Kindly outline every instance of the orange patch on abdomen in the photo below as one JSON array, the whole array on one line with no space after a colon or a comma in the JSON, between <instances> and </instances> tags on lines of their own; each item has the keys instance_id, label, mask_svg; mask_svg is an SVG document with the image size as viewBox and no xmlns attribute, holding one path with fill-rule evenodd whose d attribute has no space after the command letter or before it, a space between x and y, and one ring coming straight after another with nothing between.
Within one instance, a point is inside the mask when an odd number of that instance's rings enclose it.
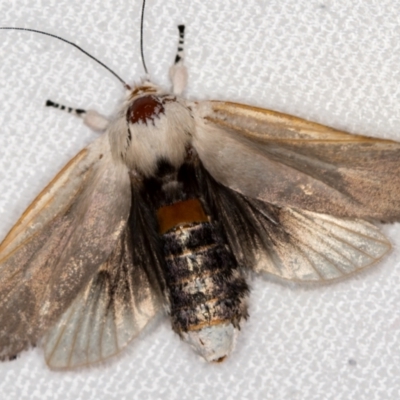
<instances>
[{"instance_id":1,"label":"orange patch on abdomen","mask_svg":"<svg viewBox=\"0 0 400 400\"><path fill-rule=\"evenodd\" d=\"M209 222L209 219L205 212L201 203L198 199L190 199L188 200L182 201L166 206L162 207L157 210L157 218L159 226L159 233L162 234L173 228L178 226L192 223Z\"/></svg>"}]
</instances>

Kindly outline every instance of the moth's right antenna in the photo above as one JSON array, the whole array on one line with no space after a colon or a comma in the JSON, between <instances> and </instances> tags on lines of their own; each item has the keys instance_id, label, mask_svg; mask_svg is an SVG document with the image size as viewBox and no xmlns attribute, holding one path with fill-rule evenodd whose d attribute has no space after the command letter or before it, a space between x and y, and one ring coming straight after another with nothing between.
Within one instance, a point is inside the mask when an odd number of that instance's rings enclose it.
<instances>
[{"instance_id":1,"label":"moth's right antenna","mask_svg":"<svg viewBox=\"0 0 400 400\"><path fill-rule=\"evenodd\" d=\"M144 16L145 6L146 0L143 0L142 7L141 20L140 39L140 45L142 62L144 70L146 75L148 75L148 71L145 62L143 44L143 34Z\"/></svg>"}]
</instances>

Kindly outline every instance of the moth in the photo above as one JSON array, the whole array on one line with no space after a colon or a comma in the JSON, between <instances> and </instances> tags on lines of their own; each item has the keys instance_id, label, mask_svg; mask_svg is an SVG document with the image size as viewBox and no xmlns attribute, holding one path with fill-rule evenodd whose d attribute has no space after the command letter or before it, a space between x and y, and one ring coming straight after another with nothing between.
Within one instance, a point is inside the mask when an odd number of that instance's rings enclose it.
<instances>
[{"instance_id":1,"label":"moth","mask_svg":"<svg viewBox=\"0 0 400 400\"><path fill-rule=\"evenodd\" d=\"M172 90L166 90L146 79L132 88L128 87L114 119L108 120L92 111L75 110L87 124L104 133L68 163L30 205L0 245L0 357L5 360L38 343L43 346L47 364L52 368L72 368L101 361L118 353L163 309L169 314L173 330L207 361L221 361L232 352L240 326L247 317L248 272L267 274L279 280L303 283L326 283L348 277L380 261L391 250L391 244L373 223L400 221L400 143L351 134L278 112L225 101L189 101L182 96L187 80L183 59L184 26L179 26L180 41L175 62L171 69Z\"/></svg>"}]
</instances>

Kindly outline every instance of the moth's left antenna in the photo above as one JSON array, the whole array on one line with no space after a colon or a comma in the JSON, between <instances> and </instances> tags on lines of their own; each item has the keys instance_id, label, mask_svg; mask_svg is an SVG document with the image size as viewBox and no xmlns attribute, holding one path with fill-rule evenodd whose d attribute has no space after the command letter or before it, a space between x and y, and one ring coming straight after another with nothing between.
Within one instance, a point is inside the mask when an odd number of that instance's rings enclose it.
<instances>
[{"instance_id":1,"label":"moth's left antenna","mask_svg":"<svg viewBox=\"0 0 400 400\"><path fill-rule=\"evenodd\" d=\"M145 62L143 44L143 31L144 19L144 15L146 0L143 0L142 6L141 19L140 38L140 46L142 62L144 70L146 75L148 75L148 71Z\"/></svg>"},{"instance_id":2,"label":"moth's left antenna","mask_svg":"<svg viewBox=\"0 0 400 400\"><path fill-rule=\"evenodd\" d=\"M46 32L38 30L28 28L10 27L0 27L1 30L15 30L32 32L41 34L55 38L73 46L106 69L107 70L117 78L124 86L124 87L129 88L129 85L118 75L110 68L99 60L86 51L76 44L63 38L53 34Z\"/></svg>"}]
</instances>

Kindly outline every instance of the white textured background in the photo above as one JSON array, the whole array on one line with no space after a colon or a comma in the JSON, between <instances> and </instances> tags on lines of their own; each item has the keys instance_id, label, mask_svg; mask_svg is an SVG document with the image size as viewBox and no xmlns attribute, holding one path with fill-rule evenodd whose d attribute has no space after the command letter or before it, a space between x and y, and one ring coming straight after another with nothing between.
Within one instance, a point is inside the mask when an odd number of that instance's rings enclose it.
<instances>
[{"instance_id":1,"label":"white textured background","mask_svg":"<svg viewBox=\"0 0 400 400\"><path fill-rule=\"evenodd\" d=\"M0 364L0 399L299 399L400 399L400 231L399 224L383 228L395 245L392 255L368 273L336 285L309 290L281 286L260 278L253 279L249 322L243 327L235 353L222 365L206 365L170 330L168 319L162 319L132 343L119 358L102 366L70 372L52 372L47 369L40 348L25 352L16 361ZM175 54L178 22L187 25L186 52L190 77L187 95L193 99L228 99L279 110L349 131L400 140L400 3L393 0L312 0L220 1L148 0L145 22L145 49L147 65L155 83L168 85L167 72ZM34 34L0 31L0 234L2 238L39 191L72 156L95 137L78 119L42 106L47 98L77 107L94 108L105 114L112 114L122 93L121 85L107 72L73 48L56 40ZM136 0L103 1L93 0L0 0L0 25L36 28L57 34L77 43L114 69L128 81L138 80L143 73L139 55L139 22L140 2Z\"/></svg>"}]
</instances>

